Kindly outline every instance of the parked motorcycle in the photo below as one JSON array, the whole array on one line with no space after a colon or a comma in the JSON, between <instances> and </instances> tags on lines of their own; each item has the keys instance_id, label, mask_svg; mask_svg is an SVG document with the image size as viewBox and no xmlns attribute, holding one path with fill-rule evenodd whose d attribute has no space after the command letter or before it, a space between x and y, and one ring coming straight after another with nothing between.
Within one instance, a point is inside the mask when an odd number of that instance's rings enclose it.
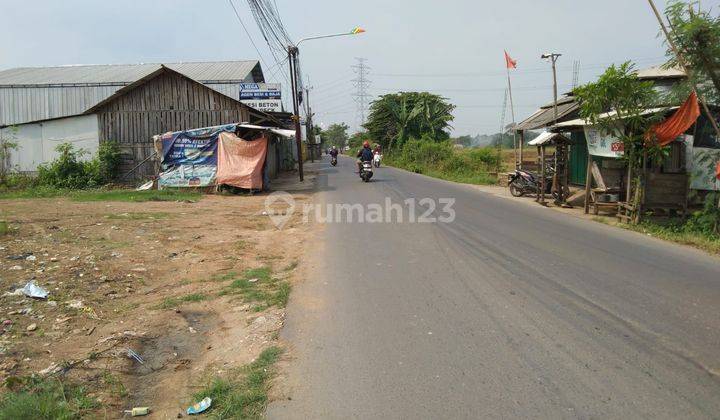
<instances>
[{"instance_id":1,"label":"parked motorcycle","mask_svg":"<svg viewBox=\"0 0 720 420\"><path fill-rule=\"evenodd\" d=\"M540 176L531 172L525 170L517 169L510 177L509 183L508 185L512 196L516 197L520 197L527 194L536 194L540 191L541 185L541 181ZM546 176L545 183L545 193L550 195L552 187L552 175Z\"/></svg>"},{"instance_id":2,"label":"parked motorcycle","mask_svg":"<svg viewBox=\"0 0 720 420\"><path fill-rule=\"evenodd\" d=\"M361 169L359 174L361 179L365 182L369 182L373 175L373 166L371 162L369 161L364 161L366 162L362 162Z\"/></svg>"},{"instance_id":3,"label":"parked motorcycle","mask_svg":"<svg viewBox=\"0 0 720 420\"><path fill-rule=\"evenodd\" d=\"M381 163L382 156L380 153L376 153L374 154L373 163L376 168L379 168Z\"/></svg>"},{"instance_id":4,"label":"parked motorcycle","mask_svg":"<svg viewBox=\"0 0 720 420\"><path fill-rule=\"evenodd\" d=\"M332 166L336 166L337 164L337 157L333 156L331 158L331 162L330 162Z\"/></svg>"}]
</instances>

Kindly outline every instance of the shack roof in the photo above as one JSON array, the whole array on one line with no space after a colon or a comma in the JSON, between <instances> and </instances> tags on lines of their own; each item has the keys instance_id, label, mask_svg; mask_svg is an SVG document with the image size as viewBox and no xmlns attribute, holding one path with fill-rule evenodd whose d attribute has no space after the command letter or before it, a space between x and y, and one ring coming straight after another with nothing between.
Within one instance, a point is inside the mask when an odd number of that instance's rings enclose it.
<instances>
[{"instance_id":1,"label":"shack roof","mask_svg":"<svg viewBox=\"0 0 720 420\"><path fill-rule=\"evenodd\" d=\"M253 73L261 72L258 60L243 60L238 61L163 63L118 64L100 65L70 65L47 67L26 67L14 68L0 71L0 86L6 87L17 86L27 87L34 86L65 86L88 85L126 85L134 82L156 71L163 66L170 68L191 78L202 83L207 83L225 81L253 81Z\"/></svg>"},{"instance_id":2,"label":"shack roof","mask_svg":"<svg viewBox=\"0 0 720 420\"><path fill-rule=\"evenodd\" d=\"M543 106L537 111L525 120L519 123L515 128L517 130L533 130L543 128L552 125L555 119L554 110L554 102L552 102ZM566 118L574 112L578 110L579 106L574 97L570 96L565 96L558 99L557 105L558 121L560 121L564 118Z\"/></svg>"}]
</instances>

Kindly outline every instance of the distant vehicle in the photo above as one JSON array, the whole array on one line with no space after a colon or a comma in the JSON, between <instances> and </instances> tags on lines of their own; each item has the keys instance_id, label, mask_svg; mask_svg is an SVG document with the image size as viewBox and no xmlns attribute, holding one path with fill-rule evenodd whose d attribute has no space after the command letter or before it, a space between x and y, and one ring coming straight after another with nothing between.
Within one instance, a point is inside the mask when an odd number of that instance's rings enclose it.
<instances>
[{"instance_id":1,"label":"distant vehicle","mask_svg":"<svg viewBox=\"0 0 720 420\"><path fill-rule=\"evenodd\" d=\"M335 156L331 156L331 164L332 166L336 166L337 164L337 157Z\"/></svg>"},{"instance_id":2,"label":"distant vehicle","mask_svg":"<svg viewBox=\"0 0 720 420\"><path fill-rule=\"evenodd\" d=\"M369 182L373 175L373 166L371 162L369 161L364 161L366 162L362 162L362 166L359 174L361 179L365 182Z\"/></svg>"},{"instance_id":3,"label":"distant vehicle","mask_svg":"<svg viewBox=\"0 0 720 420\"><path fill-rule=\"evenodd\" d=\"M373 159L373 163L376 168L379 168L381 163L382 156L381 154L376 152L374 155Z\"/></svg>"}]
</instances>

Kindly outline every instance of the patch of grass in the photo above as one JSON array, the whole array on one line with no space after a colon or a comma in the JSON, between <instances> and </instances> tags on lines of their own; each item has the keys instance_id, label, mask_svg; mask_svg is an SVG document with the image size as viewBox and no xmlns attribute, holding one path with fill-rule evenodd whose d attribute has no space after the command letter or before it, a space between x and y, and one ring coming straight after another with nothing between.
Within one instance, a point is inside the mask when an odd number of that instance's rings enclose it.
<instances>
[{"instance_id":1,"label":"patch of grass","mask_svg":"<svg viewBox=\"0 0 720 420\"><path fill-rule=\"evenodd\" d=\"M170 217L170 213L162 212L135 212L133 213L109 214L104 217L108 219L119 220L153 220L166 219Z\"/></svg>"},{"instance_id":2,"label":"patch of grass","mask_svg":"<svg viewBox=\"0 0 720 420\"><path fill-rule=\"evenodd\" d=\"M276 278L272 276L272 270L268 267L257 268L246 270L240 278L234 278L232 282L221 292L221 295L236 295L241 297L244 302L257 304L253 310L260 311L272 306L285 307L288 301L291 287L287 281Z\"/></svg>"},{"instance_id":3,"label":"patch of grass","mask_svg":"<svg viewBox=\"0 0 720 420\"><path fill-rule=\"evenodd\" d=\"M69 190L46 186L37 186L21 189L0 189L0 199L24 199L47 198L51 198L69 194Z\"/></svg>"},{"instance_id":4,"label":"patch of grass","mask_svg":"<svg viewBox=\"0 0 720 420\"><path fill-rule=\"evenodd\" d=\"M0 420L61 419L73 419L86 417L90 411L98 407L98 403L88 396L84 387L64 383L59 379L51 377L38 377L34 376L20 378L14 377L5 379L5 384L9 391L3 393L0 399Z\"/></svg>"},{"instance_id":5,"label":"patch of grass","mask_svg":"<svg viewBox=\"0 0 720 420\"><path fill-rule=\"evenodd\" d=\"M105 385L110 388L113 394L119 395L120 397L124 397L128 395L127 389L117 376L114 375L108 371L104 371L102 375L102 380Z\"/></svg>"},{"instance_id":6,"label":"patch of grass","mask_svg":"<svg viewBox=\"0 0 720 420\"><path fill-rule=\"evenodd\" d=\"M168 297L164 298L160 304L156 306L156 309L172 309L177 307L184 303L197 302L203 301L208 298L205 294L195 293L180 297Z\"/></svg>"},{"instance_id":7,"label":"patch of grass","mask_svg":"<svg viewBox=\"0 0 720 420\"><path fill-rule=\"evenodd\" d=\"M136 190L88 190L86 191L77 191L71 194L70 198L75 201L87 202L94 201L109 201L132 202L163 201L182 201L187 200L196 201L201 198L201 193L192 191L164 190L134 191Z\"/></svg>"},{"instance_id":8,"label":"patch of grass","mask_svg":"<svg viewBox=\"0 0 720 420\"><path fill-rule=\"evenodd\" d=\"M609 218L599 217L593 217L592 220L602 223L619 227L659 238L664 240L695 247L714 254L720 254L720 236L701 231L695 231L686 222L671 219L666 221L646 220L642 221L639 225L635 225L616 222Z\"/></svg>"},{"instance_id":9,"label":"patch of grass","mask_svg":"<svg viewBox=\"0 0 720 420\"><path fill-rule=\"evenodd\" d=\"M108 190L99 189L75 190L43 186L17 190L0 189L0 199L30 199L43 198L66 197L78 202L107 201L132 202L163 201L183 201L187 200L196 201L202 197L201 193L194 191L172 190L158 190L140 191L124 189Z\"/></svg>"},{"instance_id":10,"label":"patch of grass","mask_svg":"<svg viewBox=\"0 0 720 420\"><path fill-rule=\"evenodd\" d=\"M195 401L199 401L206 397L212 398L213 402L211 409L207 413L210 418L223 419L258 419L262 417L267 406L270 381L275 373L274 366L282 353L282 348L274 346L263 351L258 358L235 373L234 378L215 378L201 391L194 395Z\"/></svg>"},{"instance_id":11,"label":"patch of grass","mask_svg":"<svg viewBox=\"0 0 720 420\"><path fill-rule=\"evenodd\" d=\"M252 245L247 241L243 240L238 240L235 245L235 249L242 251L249 249Z\"/></svg>"},{"instance_id":12,"label":"patch of grass","mask_svg":"<svg viewBox=\"0 0 720 420\"><path fill-rule=\"evenodd\" d=\"M7 235L10 231L9 225L7 221L3 220L0 220L0 236L2 236Z\"/></svg>"}]
</instances>

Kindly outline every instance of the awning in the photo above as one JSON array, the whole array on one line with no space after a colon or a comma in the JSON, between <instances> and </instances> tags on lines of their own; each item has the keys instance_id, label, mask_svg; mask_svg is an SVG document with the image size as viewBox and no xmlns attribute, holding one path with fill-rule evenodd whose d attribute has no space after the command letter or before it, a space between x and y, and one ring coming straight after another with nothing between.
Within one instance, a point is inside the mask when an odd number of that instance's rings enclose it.
<instances>
[{"instance_id":1,"label":"awning","mask_svg":"<svg viewBox=\"0 0 720 420\"><path fill-rule=\"evenodd\" d=\"M528 145L537 146L553 142L559 140L567 141L567 138L558 133L547 132L543 132L537 137L529 142L528 141Z\"/></svg>"},{"instance_id":2,"label":"awning","mask_svg":"<svg viewBox=\"0 0 720 420\"><path fill-rule=\"evenodd\" d=\"M581 127L593 125L590 121L583 119L575 119L572 120L561 122L549 128L553 129L573 127ZM641 115L645 115L675 110L679 108L679 106L672 106L674 107L657 108L653 108L645 110ZM616 111L612 111L600 115L598 119L603 119L611 117L617 115Z\"/></svg>"},{"instance_id":3,"label":"awning","mask_svg":"<svg viewBox=\"0 0 720 420\"><path fill-rule=\"evenodd\" d=\"M272 132L278 135L288 138L296 136L294 130L283 129L275 127L270 127L260 126L248 124L238 124L239 127L251 129L262 130L267 130Z\"/></svg>"}]
</instances>

